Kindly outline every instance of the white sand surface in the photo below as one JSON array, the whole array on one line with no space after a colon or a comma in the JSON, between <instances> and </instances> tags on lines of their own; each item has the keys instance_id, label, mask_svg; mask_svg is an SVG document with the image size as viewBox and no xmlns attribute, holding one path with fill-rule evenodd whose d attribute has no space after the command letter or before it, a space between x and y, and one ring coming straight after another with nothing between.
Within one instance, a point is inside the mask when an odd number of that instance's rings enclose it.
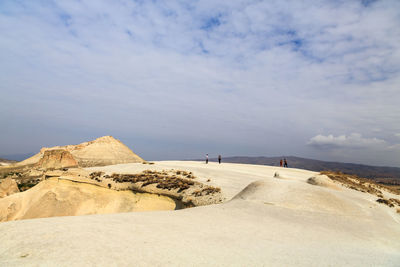
<instances>
[{"instance_id":1,"label":"white sand surface","mask_svg":"<svg viewBox=\"0 0 400 267\"><path fill-rule=\"evenodd\" d=\"M393 208L377 203L375 196L341 187L331 187L327 184L313 185L306 181L317 173L296 169L252 165L191 162L165 161L153 165L125 164L102 167L92 169L114 172L134 173L147 169L178 169L192 171L199 180L221 188L228 201L221 204L174 211L156 211L68 217L58 217L0 223L0 266L30 266L138 266L400 266L400 217ZM279 172L279 178L274 178L275 172Z\"/></svg>"}]
</instances>

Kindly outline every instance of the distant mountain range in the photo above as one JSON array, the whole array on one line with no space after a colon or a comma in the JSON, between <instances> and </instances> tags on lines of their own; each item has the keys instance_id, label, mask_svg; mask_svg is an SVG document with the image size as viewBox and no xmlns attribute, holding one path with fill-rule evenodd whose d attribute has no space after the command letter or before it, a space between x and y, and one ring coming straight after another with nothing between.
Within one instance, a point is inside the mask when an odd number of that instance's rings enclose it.
<instances>
[{"instance_id":1,"label":"distant mountain range","mask_svg":"<svg viewBox=\"0 0 400 267\"><path fill-rule=\"evenodd\" d=\"M360 177L369 178L379 182L400 184L400 168L394 167L390 167L370 166L366 165L349 163L331 162L323 161L291 156L286 157L289 167L309 170L314 171L339 171L348 174L354 174ZM280 159L285 157L247 157L237 156L235 157L228 157L222 158L223 162L236 163L251 164L275 166L279 166ZM216 157L209 160L212 161L217 161Z\"/></svg>"},{"instance_id":2,"label":"distant mountain range","mask_svg":"<svg viewBox=\"0 0 400 267\"><path fill-rule=\"evenodd\" d=\"M3 158L0 158L0 162L9 163L14 163L18 161Z\"/></svg>"},{"instance_id":3,"label":"distant mountain range","mask_svg":"<svg viewBox=\"0 0 400 267\"><path fill-rule=\"evenodd\" d=\"M0 158L4 160L19 161L25 160L26 159L34 155L36 153L26 153L24 154L14 154L4 155L0 155Z\"/></svg>"},{"instance_id":4,"label":"distant mountain range","mask_svg":"<svg viewBox=\"0 0 400 267\"><path fill-rule=\"evenodd\" d=\"M11 160L0 158L0 166L8 165L9 164L15 163L18 161Z\"/></svg>"},{"instance_id":5,"label":"distant mountain range","mask_svg":"<svg viewBox=\"0 0 400 267\"><path fill-rule=\"evenodd\" d=\"M400 168L396 167L392 167L372 166L360 164L334 162L330 162L304 158L291 156L286 157L289 167L293 168L297 168L320 172L321 171L339 171L348 174L353 174L360 177L369 178L379 182L387 184L400 185ZM232 163L253 164L260 165L279 166L279 160L285 157L254 157L237 156L233 157L223 157L221 161ZM25 159L33 155L31 154L8 155L2 156L1 155L0 162L11 163ZM211 158L210 162L216 162L218 158ZM202 161L201 159L196 161Z\"/></svg>"}]
</instances>

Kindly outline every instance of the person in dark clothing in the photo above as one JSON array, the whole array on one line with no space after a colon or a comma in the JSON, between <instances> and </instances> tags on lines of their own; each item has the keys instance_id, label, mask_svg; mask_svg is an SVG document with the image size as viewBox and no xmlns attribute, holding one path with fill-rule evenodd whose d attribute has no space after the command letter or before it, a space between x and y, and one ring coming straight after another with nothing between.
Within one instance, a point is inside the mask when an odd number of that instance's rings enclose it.
<instances>
[{"instance_id":1,"label":"person in dark clothing","mask_svg":"<svg viewBox=\"0 0 400 267\"><path fill-rule=\"evenodd\" d=\"M206 154L206 164L208 164L208 160L209 160L208 154Z\"/></svg>"},{"instance_id":2,"label":"person in dark clothing","mask_svg":"<svg viewBox=\"0 0 400 267\"><path fill-rule=\"evenodd\" d=\"M284 159L284 167L288 168L286 167L288 167L287 161L288 160Z\"/></svg>"},{"instance_id":3,"label":"person in dark clothing","mask_svg":"<svg viewBox=\"0 0 400 267\"><path fill-rule=\"evenodd\" d=\"M219 164L221 164L222 156L220 155L219 154L218 159Z\"/></svg>"}]
</instances>

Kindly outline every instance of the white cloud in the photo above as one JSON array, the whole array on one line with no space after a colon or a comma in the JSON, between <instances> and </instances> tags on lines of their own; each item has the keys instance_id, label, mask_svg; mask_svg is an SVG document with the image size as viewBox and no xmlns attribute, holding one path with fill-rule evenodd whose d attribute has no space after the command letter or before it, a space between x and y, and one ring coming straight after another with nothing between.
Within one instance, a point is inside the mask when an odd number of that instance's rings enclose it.
<instances>
[{"instance_id":1,"label":"white cloud","mask_svg":"<svg viewBox=\"0 0 400 267\"><path fill-rule=\"evenodd\" d=\"M381 147L383 148L387 146L386 141L381 139L375 138L364 138L361 134L353 133L347 136L345 135L336 136L330 135L326 136L322 135L313 136L307 144L318 148L362 148Z\"/></svg>"},{"instance_id":2,"label":"white cloud","mask_svg":"<svg viewBox=\"0 0 400 267\"><path fill-rule=\"evenodd\" d=\"M396 151L400 151L400 144L394 144L387 147L388 150Z\"/></svg>"}]
</instances>

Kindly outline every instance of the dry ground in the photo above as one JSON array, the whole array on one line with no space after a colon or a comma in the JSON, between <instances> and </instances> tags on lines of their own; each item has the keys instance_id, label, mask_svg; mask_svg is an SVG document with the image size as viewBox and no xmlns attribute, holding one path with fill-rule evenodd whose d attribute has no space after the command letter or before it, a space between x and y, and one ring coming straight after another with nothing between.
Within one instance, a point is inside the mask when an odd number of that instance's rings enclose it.
<instances>
[{"instance_id":1,"label":"dry ground","mask_svg":"<svg viewBox=\"0 0 400 267\"><path fill-rule=\"evenodd\" d=\"M298 169L236 164L220 164L212 163L168 161L151 164L123 164L89 169L90 172L99 171L106 173L133 174L144 170L161 171L167 169L178 169L193 173L198 181L220 188L227 202L220 204L173 211L142 212L68 217L61 217L0 223L0 262L7 266L32 265L69 266L73 265L86 266L272 266L400 266L400 215L393 209L376 201L376 195L351 189L329 180L317 173Z\"/></svg>"}]
</instances>

